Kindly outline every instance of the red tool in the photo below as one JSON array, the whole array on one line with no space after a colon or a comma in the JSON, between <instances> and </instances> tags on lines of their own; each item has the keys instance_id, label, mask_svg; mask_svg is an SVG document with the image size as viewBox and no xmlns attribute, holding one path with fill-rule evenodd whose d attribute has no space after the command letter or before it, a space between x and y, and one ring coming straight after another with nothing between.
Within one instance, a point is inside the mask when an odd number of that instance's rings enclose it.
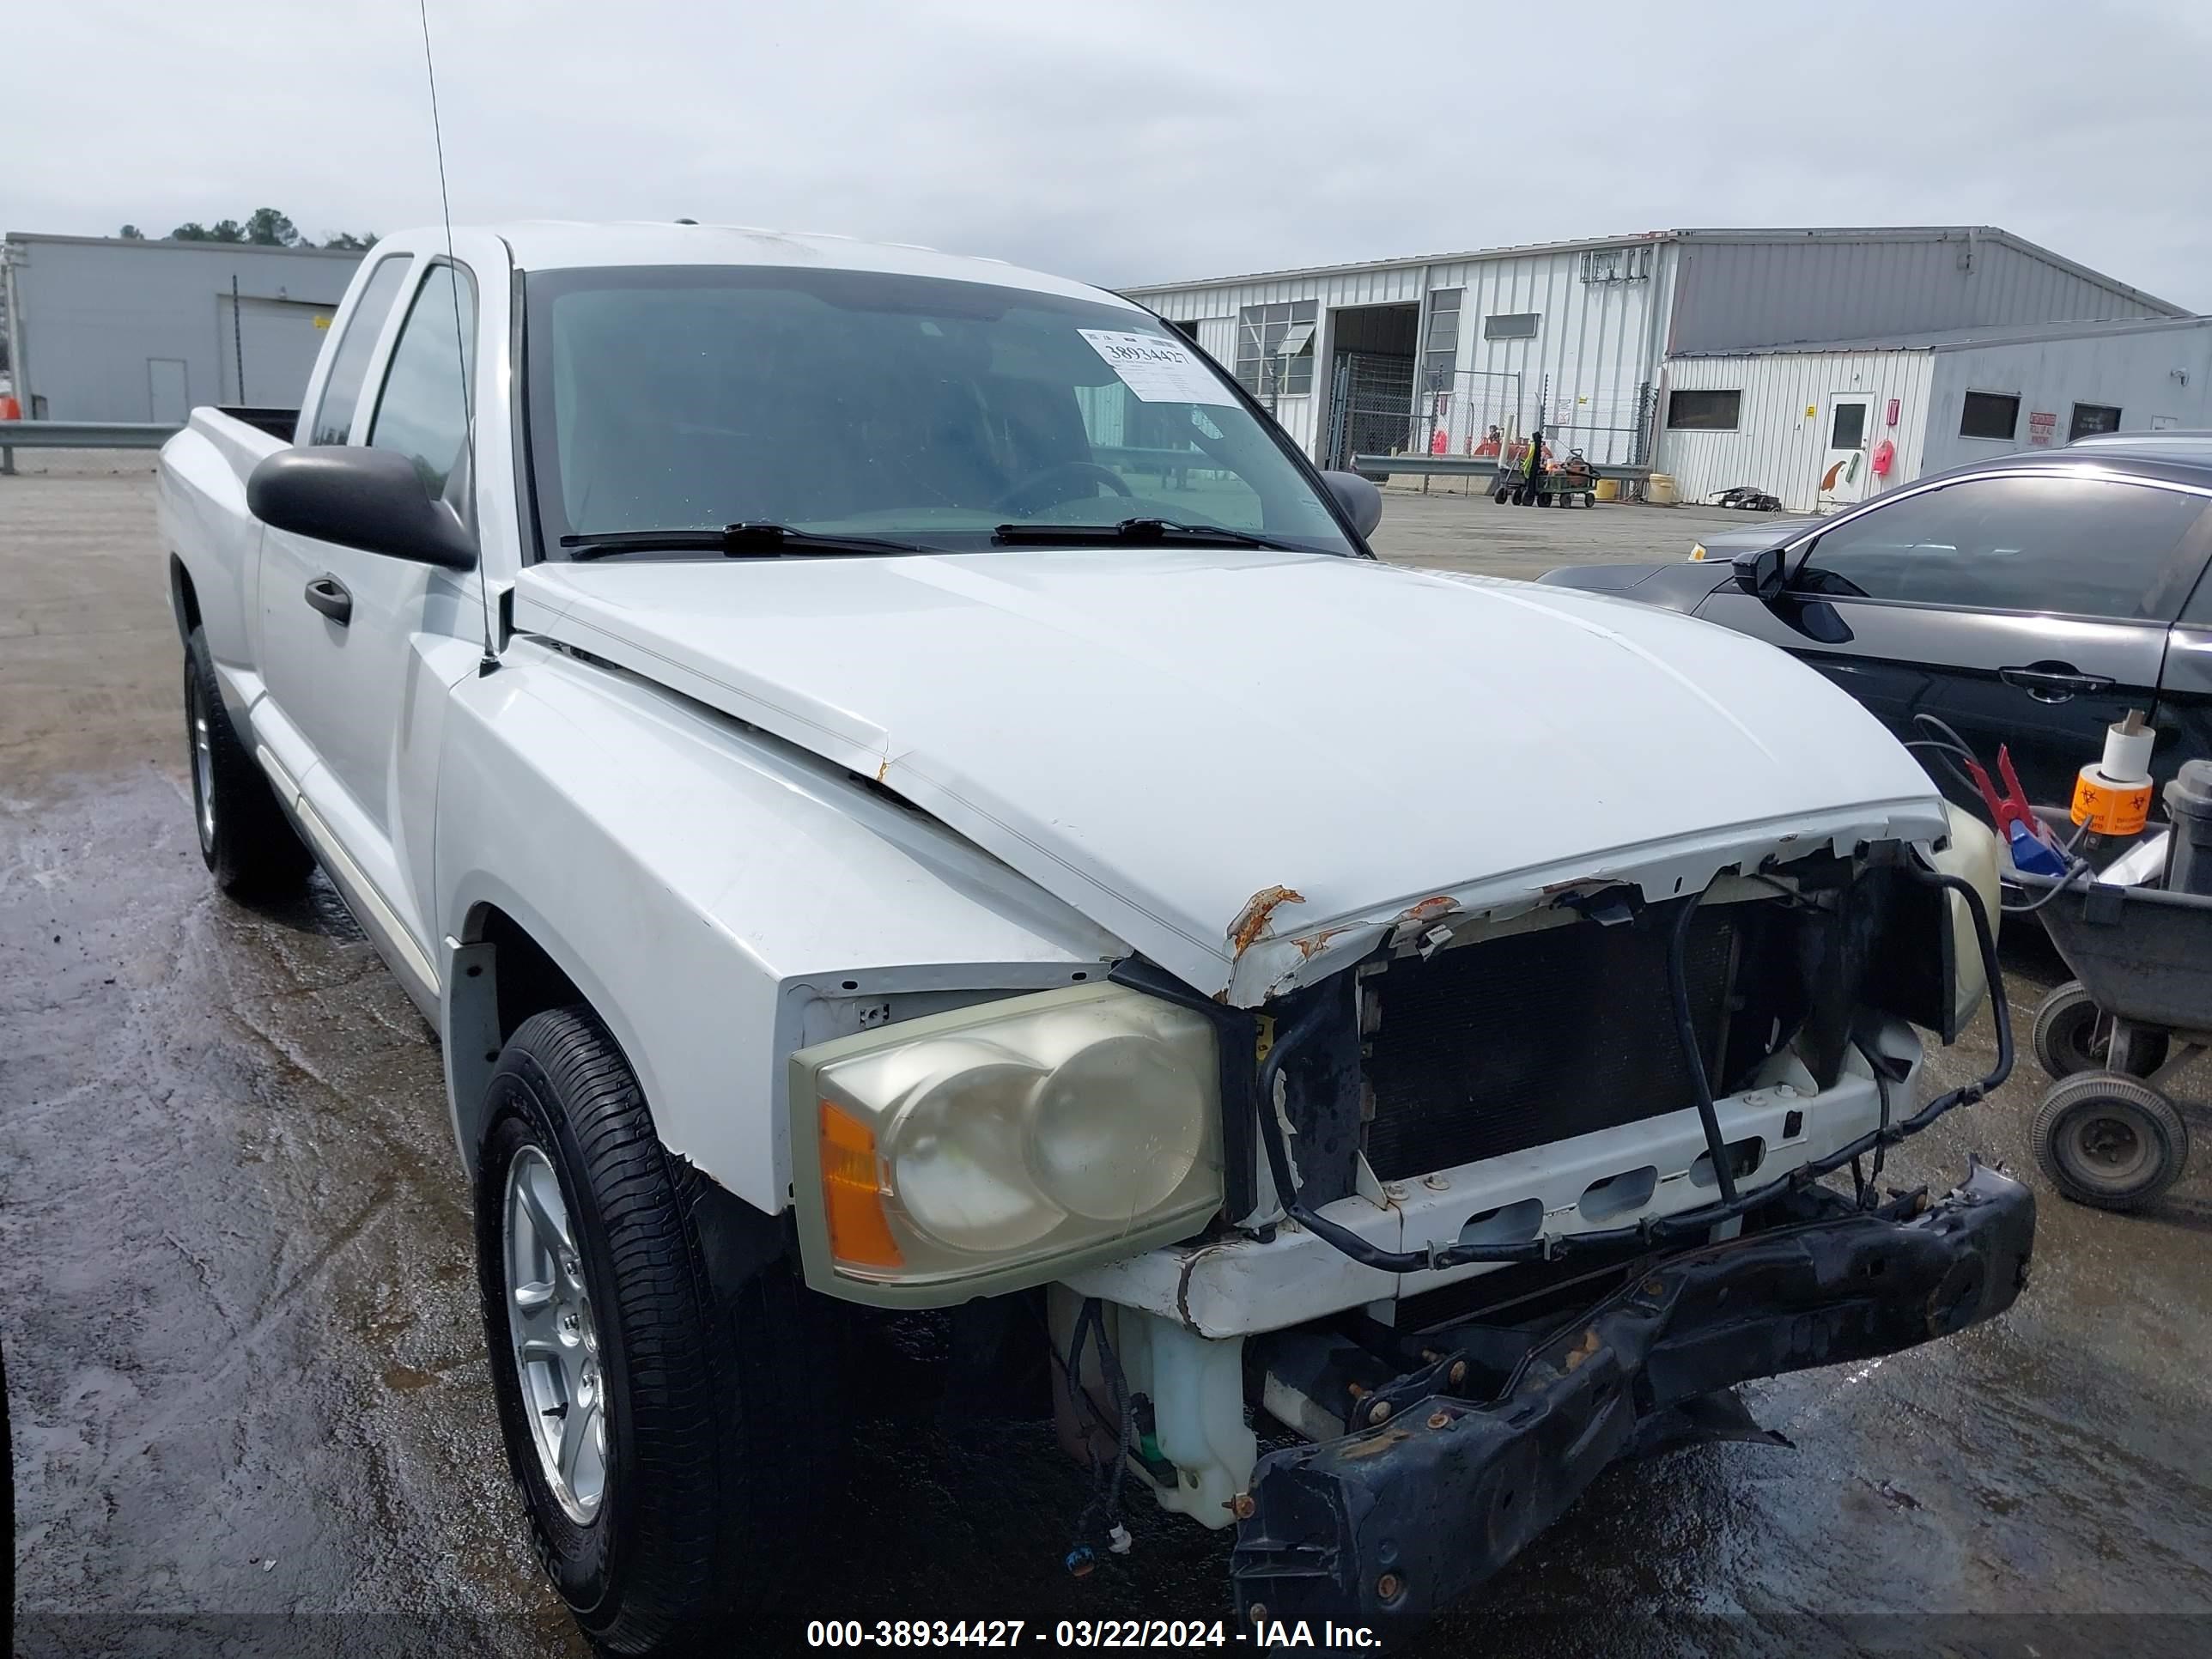
<instances>
[{"instance_id":1,"label":"red tool","mask_svg":"<svg viewBox=\"0 0 2212 1659\"><path fill-rule=\"evenodd\" d=\"M2008 746L2001 745L1998 751L1998 769L2008 793L2000 798L1986 771L1977 760L1967 759L1965 765L1981 795L2000 837L2008 843L2013 841L2013 824L2019 824L2037 841L2055 848L2058 845L2052 834L2033 813L2009 757Z\"/></svg>"}]
</instances>

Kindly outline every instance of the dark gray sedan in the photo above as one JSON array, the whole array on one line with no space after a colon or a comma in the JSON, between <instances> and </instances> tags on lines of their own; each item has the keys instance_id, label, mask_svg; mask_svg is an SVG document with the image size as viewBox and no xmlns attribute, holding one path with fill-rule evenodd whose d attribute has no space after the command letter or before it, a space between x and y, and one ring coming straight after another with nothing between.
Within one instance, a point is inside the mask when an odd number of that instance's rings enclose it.
<instances>
[{"instance_id":1,"label":"dark gray sedan","mask_svg":"<svg viewBox=\"0 0 2212 1659\"><path fill-rule=\"evenodd\" d=\"M1769 521L1707 538L1703 561L1555 568L1540 580L1689 612L1778 645L1828 675L1905 739L1919 737L1915 714L1941 716L1993 766L1998 744L2008 744L2032 799L2066 802L2079 768L2100 756L2105 729L2134 707L2147 710L2158 732L2153 772L2162 784L2184 760L2212 755L2212 439L2159 439L2014 453L1920 480L1828 520Z\"/></svg>"}]
</instances>

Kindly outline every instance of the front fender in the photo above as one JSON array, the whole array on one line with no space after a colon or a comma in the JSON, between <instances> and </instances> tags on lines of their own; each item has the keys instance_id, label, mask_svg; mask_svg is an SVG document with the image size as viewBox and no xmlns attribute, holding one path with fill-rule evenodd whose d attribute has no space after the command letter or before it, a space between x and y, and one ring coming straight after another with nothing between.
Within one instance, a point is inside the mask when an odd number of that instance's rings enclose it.
<instances>
[{"instance_id":1,"label":"front fender","mask_svg":"<svg viewBox=\"0 0 2212 1659\"><path fill-rule=\"evenodd\" d=\"M757 1209L775 1213L790 1200L783 1059L798 1046L811 1006L825 999L864 1003L920 992L1012 994L1072 982L1127 954L1124 945L948 831L836 769L616 669L563 655L523 636L512 642L496 672L457 686L447 719L439 789L435 908L448 957L443 977L449 1101L464 1160L472 1159L481 1090L499 1034L468 995L469 966L482 966L483 921L495 906L529 934L593 1006L635 1069L664 1143Z\"/></svg>"}]
</instances>

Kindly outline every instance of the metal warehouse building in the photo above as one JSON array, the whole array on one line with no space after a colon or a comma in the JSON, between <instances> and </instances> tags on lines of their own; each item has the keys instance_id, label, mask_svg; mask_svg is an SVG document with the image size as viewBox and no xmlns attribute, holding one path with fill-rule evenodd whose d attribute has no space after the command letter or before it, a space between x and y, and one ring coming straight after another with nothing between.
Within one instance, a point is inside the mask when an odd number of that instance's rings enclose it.
<instances>
[{"instance_id":1,"label":"metal warehouse building","mask_svg":"<svg viewBox=\"0 0 2212 1659\"><path fill-rule=\"evenodd\" d=\"M1958 373L1983 372L1964 358L1964 342L1987 332L1989 350L2063 350L2037 331L2057 329L2093 356L2134 336L2080 328L2187 319L2172 341L2196 327L2185 310L1996 228L1954 227L1882 229L1680 230L1128 289L1226 366L1322 465L1345 466L1356 453L1484 454L1540 423L1557 454L1577 447L1593 461L1683 471L1687 495L1746 483L1808 507L1827 463L1807 444L1835 435L1833 400L1874 390L1851 379L1790 392L1802 430L1784 434L1761 414L1757 441L1732 453L1714 441L1726 412L1713 392L1738 392L1738 421L1760 410L1742 364L1773 364L1802 343L1853 341L1876 353L1917 351L1929 384L1916 403L1903 388L1874 397L1863 420L1866 455L1850 483L1897 483L1951 459L1948 444L1928 441L1929 396L1948 392L1949 380L1929 367L1938 338L1961 347ZM2132 428L2182 410L2081 378L2075 400L2113 410ZM1871 453L1891 396L1917 410L1913 444L1893 443L1885 478L1871 478ZM2053 398L2008 369L2028 413L2047 412ZM2032 441L2023 417L2016 443Z\"/></svg>"},{"instance_id":2,"label":"metal warehouse building","mask_svg":"<svg viewBox=\"0 0 2212 1659\"><path fill-rule=\"evenodd\" d=\"M328 324L362 255L359 252L266 246L247 244L87 238L9 233L0 245L14 384L26 416L56 420L181 422L194 404L213 403L289 406L298 404Z\"/></svg>"},{"instance_id":3,"label":"metal warehouse building","mask_svg":"<svg viewBox=\"0 0 2212 1659\"><path fill-rule=\"evenodd\" d=\"M1923 474L2021 447L2060 446L2093 432L2212 425L2212 319L2184 318L1958 328L1891 341L1856 341L1672 356L1664 368L1667 393L1657 464L1676 477L1685 499L1698 500L1740 484L1759 488L1800 512L1844 505Z\"/></svg>"}]
</instances>

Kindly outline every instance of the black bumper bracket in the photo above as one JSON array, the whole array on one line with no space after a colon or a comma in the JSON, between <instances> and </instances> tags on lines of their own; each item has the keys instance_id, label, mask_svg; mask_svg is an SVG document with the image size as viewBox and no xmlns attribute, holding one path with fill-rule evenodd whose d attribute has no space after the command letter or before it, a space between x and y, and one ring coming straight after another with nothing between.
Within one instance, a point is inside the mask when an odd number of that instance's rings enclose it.
<instances>
[{"instance_id":1,"label":"black bumper bracket","mask_svg":"<svg viewBox=\"0 0 2212 1659\"><path fill-rule=\"evenodd\" d=\"M1262 1456L1251 1481L1252 1513L1240 1521L1231 1567L1239 1614L1248 1620L1334 1620L1402 1636L1490 1577L1567 1508L1617 1458L1705 1438L1767 1438L1739 1411L1699 1402L1745 1380L1889 1354L1993 1317L2011 1305L2025 1282L2034 1229L2033 1194L2008 1176L1976 1161L1954 1190L1908 1218L1855 1212L1663 1256L1626 1286L1530 1349L1500 1398L1483 1403L1432 1391L1376 1428Z\"/></svg>"}]
</instances>

